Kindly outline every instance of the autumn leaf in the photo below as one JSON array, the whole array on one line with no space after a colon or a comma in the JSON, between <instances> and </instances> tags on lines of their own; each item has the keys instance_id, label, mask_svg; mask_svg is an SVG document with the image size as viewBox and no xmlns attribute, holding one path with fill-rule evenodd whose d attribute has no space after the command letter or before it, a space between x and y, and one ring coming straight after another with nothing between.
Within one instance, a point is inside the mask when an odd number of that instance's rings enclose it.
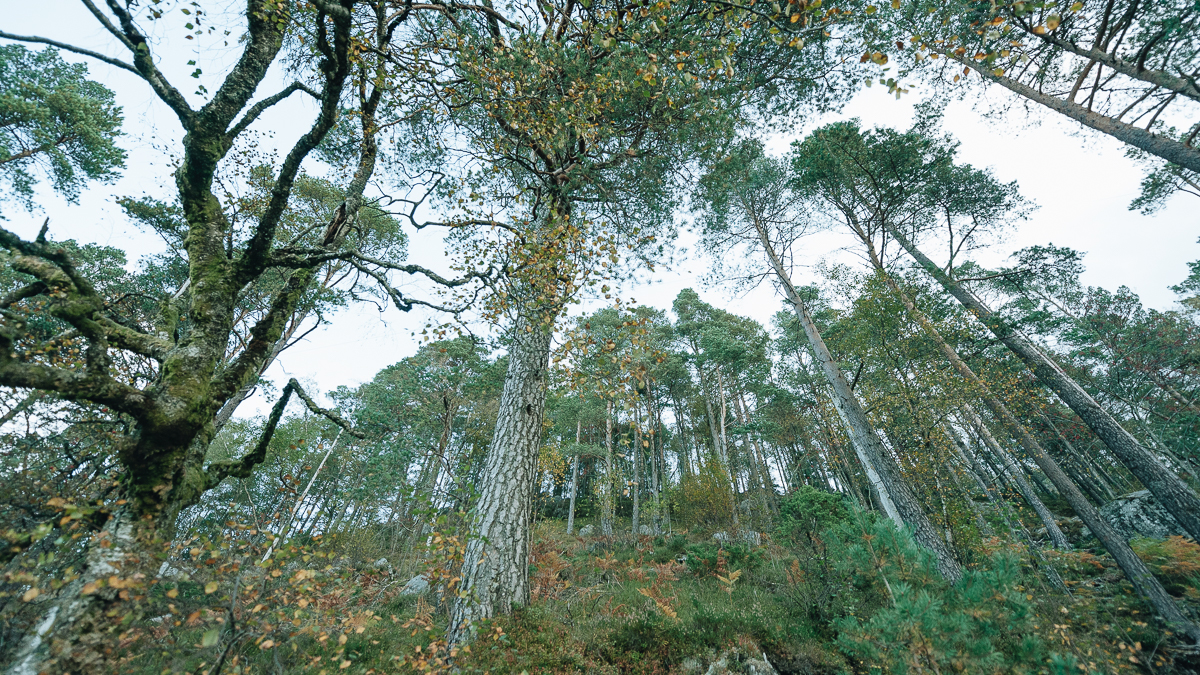
<instances>
[{"instance_id":1,"label":"autumn leaf","mask_svg":"<svg viewBox=\"0 0 1200 675\"><path fill-rule=\"evenodd\" d=\"M217 645L219 638L219 629L214 628L205 632L202 637L201 646L204 647L211 647Z\"/></svg>"}]
</instances>

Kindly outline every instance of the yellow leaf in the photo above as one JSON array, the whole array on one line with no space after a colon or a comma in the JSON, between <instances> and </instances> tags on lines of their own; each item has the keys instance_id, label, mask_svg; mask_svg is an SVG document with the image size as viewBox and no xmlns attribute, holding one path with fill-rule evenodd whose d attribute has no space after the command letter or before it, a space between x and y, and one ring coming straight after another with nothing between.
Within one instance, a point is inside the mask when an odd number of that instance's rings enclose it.
<instances>
[{"instance_id":1,"label":"yellow leaf","mask_svg":"<svg viewBox=\"0 0 1200 675\"><path fill-rule=\"evenodd\" d=\"M1083 7L1083 2L1076 2L1070 6L1069 11L1073 12L1073 13L1081 11Z\"/></svg>"},{"instance_id":2,"label":"yellow leaf","mask_svg":"<svg viewBox=\"0 0 1200 675\"><path fill-rule=\"evenodd\" d=\"M1052 15L1046 18L1046 28L1051 31L1055 30L1059 26L1061 22L1061 17L1057 15Z\"/></svg>"},{"instance_id":3,"label":"yellow leaf","mask_svg":"<svg viewBox=\"0 0 1200 675\"><path fill-rule=\"evenodd\" d=\"M93 581L85 584L81 591L82 595L89 595L94 593L98 590L98 586L97 582Z\"/></svg>"},{"instance_id":4,"label":"yellow leaf","mask_svg":"<svg viewBox=\"0 0 1200 675\"><path fill-rule=\"evenodd\" d=\"M264 641L259 645L261 650L265 650L275 646L274 640L268 639Z\"/></svg>"},{"instance_id":5,"label":"yellow leaf","mask_svg":"<svg viewBox=\"0 0 1200 675\"><path fill-rule=\"evenodd\" d=\"M351 663L351 661L347 660L343 660L345 661L342 661L339 667L341 669L345 669L350 667Z\"/></svg>"},{"instance_id":6,"label":"yellow leaf","mask_svg":"<svg viewBox=\"0 0 1200 675\"><path fill-rule=\"evenodd\" d=\"M204 592L207 594L211 594L215 592L218 588L218 583L214 581L208 583L204 588Z\"/></svg>"},{"instance_id":7,"label":"yellow leaf","mask_svg":"<svg viewBox=\"0 0 1200 675\"><path fill-rule=\"evenodd\" d=\"M25 602L30 602L38 597L40 590L35 587L27 590L22 596L22 600Z\"/></svg>"},{"instance_id":8,"label":"yellow leaf","mask_svg":"<svg viewBox=\"0 0 1200 675\"><path fill-rule=\"evenodd\" d=\"M901 5L901 4L900 0L892 0L891 5L893 9L899 9Z\"/></svg>"},{"instance_id":9,"label":"yellow leaf","mask_svg":"<svg viewBox=\"0 0 1200 675\"><path fill-rule=\"evenodd\" d=\"M177 589L171 589L166 592L167 597L172 599L177 598L179 594Z\"/></svg>"}]
</instances>

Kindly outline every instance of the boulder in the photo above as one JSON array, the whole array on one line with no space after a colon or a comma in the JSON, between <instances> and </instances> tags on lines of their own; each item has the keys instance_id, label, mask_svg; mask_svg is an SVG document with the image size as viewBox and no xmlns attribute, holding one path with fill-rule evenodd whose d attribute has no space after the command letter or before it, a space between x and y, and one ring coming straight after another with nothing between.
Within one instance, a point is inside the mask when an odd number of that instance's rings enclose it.
<instances>
[{"instance_id":1,"label":"boulder","mask_svg":"<svg viewBox=\"0 0 1200 675\"><path fill-rule=\"evenodd\" d=\"M399 595L404 596L425 596L430 590L430 584L426 575L422 574L414 577L407 582L404 587L400 590Z\"/></svg>"},{"instance_id":2,"label":"boulder","mask_svg":"<svg viewBox=\"0 0 1200 675\"><path fill-rule=\"evenodd\" d=\"M735 674L754 675L779 675L778 671L772 666L763 652L757 645L751 643L734 647L714 657L710 651L707 659L690 656L681 663L682 672L691 675L731 675ZM708 668L703 666L708 660Z\"/></svg>"},{"instance_id":3,"label":"boulder","mask_svg":"<svg viewBox=\"0 0 1200 675\"><path fill-rule=\"evenodd\" d=\"M373 563L373 568L385 574L389 575L393 573L393 568L390 562L387 558L381 558Z\"/></svg>"},{"instance_id":4,"label":"boulder","mask_svg":"<svg viewBox=\"0 0 1200 675\"><path fill-rule=\"evenodd\" d=\"M1128 539L1139 536L1162 539L1175 535L1186 535L1185 531L1169 512L1154 499L1148 489L1120 496L1100 508L1100 513L1122 536Z\"/></svg>"},{"instance_id":5,"label":"boulder","mask_svg":"<svg viewBox=\"0 0 1200 675\"><path fill-rule=\"evenodd\" d=\"M581 537L589 537L594 535L595 529L593 525L590 524L583 527L578 530L578 535Z\"/></svg>"},{"instance_id":6,"label":"boulder","mask_svg":"<svg viewBox=\"0 0 1200 675\"><path fill-rule=\"evenodd\" d=\"M735 537L724 531L715 532L712 538L719 542L726 543L737 541L748 543L754 546L759 546L762 542L762 537L761 533L750 530L741 530Z\"/></svg>"},{"instance_id":7,"label":"boulder","mask_svg":"<svg viewBox=\"0 0 1200 675\"><path fill-rule=\"evenodd\" d=\"M655 530L652 526L643 524L639 526L639 534L645 536L651 536L656 534Z\"/></svg>"}]
</instances>

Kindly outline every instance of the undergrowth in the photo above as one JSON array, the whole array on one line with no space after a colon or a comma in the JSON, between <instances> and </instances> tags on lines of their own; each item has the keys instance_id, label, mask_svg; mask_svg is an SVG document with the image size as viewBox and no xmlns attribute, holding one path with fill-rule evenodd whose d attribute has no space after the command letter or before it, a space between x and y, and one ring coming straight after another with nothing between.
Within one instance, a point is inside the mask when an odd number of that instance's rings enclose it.
<instances>
[{"instance_id":1,"label":"undergrowth","mask_svg":"<svg viewBox=\"0 0 1200 675\"><path fill-rule=\"evenodd\" d=\"M724 655L730 664L764 656L779 673L1185 673L1175 639L1155 621L1107 557L1083 550L1046 554L1071 589L1069 595L1050 589L1022 545L986 539L960 584L943 582L930 556L886 520L855 509L833 495L803 489L782 500L777 528L758 545L716 542L706 531L678 532L656 537L590 538L566 535L562 522L545 520L535 528L531 553L531 604L476 626L471 646L451 651L442 637L462 558L462 539L453 525L442 521L413 559L422 563L406 569L364 563L375 554L360 551L350 560L330 541L283 547L262 564L263 545L236 527L220 541L193 541L173 552L172 574L146 583L114 648L121 673L326 673L557 673L638 674L702 672ZM1136 550L1184 603L1196 598L1200 548L1188 540L1135 541ZM412 575L420 571L431 583L431 591L418 597L400 593Z\"/></svg>"}]
</instances>

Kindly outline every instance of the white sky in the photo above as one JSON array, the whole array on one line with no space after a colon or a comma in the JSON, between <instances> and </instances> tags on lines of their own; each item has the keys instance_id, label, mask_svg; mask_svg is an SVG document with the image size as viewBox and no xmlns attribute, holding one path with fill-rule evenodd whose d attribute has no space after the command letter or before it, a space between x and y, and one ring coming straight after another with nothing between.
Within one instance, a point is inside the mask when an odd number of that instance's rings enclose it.
<instances>
[{"instance_id":1,"label":"white sky","mask_svg":"<svg viewBox=\"0 0 1200 675\"><path fill-rule=\"evenodd\" d=\"M1041 207L1007 241L975 257L984 264L999 264L1011 251L1034 244L1053 243L1087 252L1085 283L1113 289L1124 284L1137 292L1147 306L1166 310L1176 303L1169 287L1187 276L1187 262L1200 258L1200 201L1187 195L1176 196L1166 209L1149 218L1126 208L1138 192L1141 170L1125 157L1123 144L1098 134L1076 134L1077 127L1048 111L1034 110L1041 122L1032 127L1022 112L1001 120L984 118L967 103L955 101L947 109L943 128L961 141L960 160L992 169L1002 181L1018 180L1022 193ZM127 136L122 143L130 152L127 172L117 184L97 186L85 193L79 205L69 205L47 192L32 215L5 207L6 227L31 238L44 217L51 217L51 236L120 247L132 258L161 249L161 242L126 222L113 198L147 194L169 200L169 156L160 149L178 152L178 124L171 112L133 74L89 60L92 77L112 88L125 111ZM380 369L414 352L425 317L389 309L381 315L372 306L357 306L336 315L333 325L312 334L305 342L288 350L267 375L281 383L291 376L315 382L322 392L367 381ZM681 288L696 287L704 301L767 324L781 303L768 287L735 298L727 289L702 287L709 262L691 255L669 270L661 268L644 284L623 290L624 297L667 310ZM4 31L40 35L125 58L118 47L78 3L63 0L3 1ZM201 82L213 89L234 51L222 45L223 37L206 37L190 42L176 40L170 52L156 51L166 76L185 92ZM812 120L796 133L836 119L859 117L866 126L909 127L919 90L898 101L879 87L863 90L840 114ZM286 149L313 118L313 105L297 96L263 116L256 128L274 134L273 144ZM424 232L410 241L410 257L430 267L444 258L437 233ZM808 240L809 264L835 252L846 243L829 234ZM265 408L263 400L250 400L239 413L253 414ZM196 59L206 73L198 80L192 79L188 59ZM768 147L781 152L793 138L775 138ZM182 3L171 5L168 16L180 24L187 18L177 12ZM271 77L264 96L281 87L281 77ZM799 282L812 281L811 272L801 272ZM692 244L685 233L679 240L681 246ZM85 61L83 57L63 54L70 61Z\"/></svg>"}]
</instances>

